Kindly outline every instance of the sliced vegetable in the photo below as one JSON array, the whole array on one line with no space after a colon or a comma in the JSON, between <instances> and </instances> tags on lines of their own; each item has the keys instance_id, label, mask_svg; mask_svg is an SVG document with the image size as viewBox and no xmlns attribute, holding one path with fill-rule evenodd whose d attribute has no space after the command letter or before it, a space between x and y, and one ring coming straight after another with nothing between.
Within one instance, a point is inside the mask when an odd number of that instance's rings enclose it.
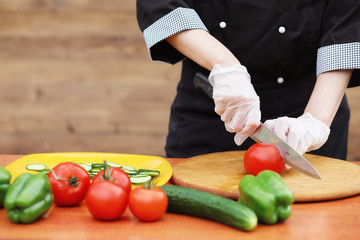
<instances>
[{"instance_id":1,"label":"sliced vegetable","mask_svg":"<svg viewBox=\"0 0 360 240\"><path fill-rule=\"evenodd\" d=\"M84 168L87 172L89 172L93 169L92 168L91 164L83 163L79 163L80 166Z\"/></svg>"},{"instance_id":2,"label":"sliced vegetable","mask_svg":"<svg viewBox=\"0 0 360 240\"><path fill-rule=\"evenodd\" d=\"M168 198L168 206L167 211L170 212L188 215L208 219L219 222L244 231L249 231L254 229L257 225L257 217L253 210L233 200L209 193L193 189L170 185L165 185L161 187L166 193Z\"/></svg>"},{"instance_id":3,"label":"sliced vegetable","mask_svg":"<svg viewBox=\"0 0 360 240\"><path fill-rule=\"evenodd\" d=\"M123 171L130 175L135 175L139 174L139 171L130 169L124 169L122 168Z\"/></svg>"},{"instance_id":4,"label":"sliced vegetable","mask_svg":"<svg viewBox=\"0 0 360 240\"><path fill-rule=\"evenodd\" d=\"M130 179L131 183L134 184L144 184L150 182L152 180L152 176L146 175L138 175L134 176L131 176Z\"/></svg>"},{"instance_id":5,"label":"sliced vegetable","mask_svg":"<svg viewBox=\"0 0 360 240\"><path fill-rule=\"evenodd\" d=\"M239 202L254 210L260 222L267 224L273 224L284 221L290 217L292 210L291 204L293 203L294 199L292 192L284 182L279 174L270 170L266 170L259 173L256 177L249 174L243 177L239 185L240 195Z\"/></svg>"},{"instance_id":6,"label":"sliced vegetable","mask_svg":"<svg viewBox=\"0 0 360 240\"><path fill-rule=\"evenodd\" d=\"M104 164L102 163L92 163L91 167L92 165L92 168L96 168L103 169L104 168Z\"/></svg>"},{"instance_id":7,"label":"sliced vegetable","mask_svg":"<svg viewBox=\"0 0 360 240\"><path fill-rule=\"evenodd\" d=\"M146 175L154 176L158 176L160 175L160 171L147 169L139 169L138 172L139 170L139 174Z\"/></svg>"},{"instance_id":8,"label":"sliced vegetable","mask_svg":"<svg viewBox=\"0 0 360 240\"><path fill-rule=\"evenodd\" d=\"M94 168L90 170L89 173L95 174L95 175L100 172L102 171L102 169Z\"/></svg>"},{"instance_id":9,"label":"sliced vegetable","mask_svg":"<svg viewBox=\"0 0 360 240\"><path fill-rule=\"evenodd\" d=\"M108 166L113 167L117 167L122 168L123 166L117 163L107 161Z\"/></svg>"},{"instance_id":10,"label":"sliced vegetable","mask_svg":"<svg viewBox=\"0 0 360 240\"><path fill-rule=\"evenodd\" d=\"M121 168L125 171L130 171L135 170L135 168L130 166L122 166Z\"/></svg>"},{"instance_id":11,"label":"sliced vegetable","mask_svg":"<svg viewBox=\"0 0 360 240\"><path fill-rule=\"evenodd\" d=\"M30 163L32 164L27 164L26 167L27 170L38 171L42 171L46 169L46 165L41 163Z\"/></svg>"},{"instance_id":12,"label":"sliced vegetable","mask_svg":"<svg viewBox=\"0 0 360 240\"><path fill-rule=\"evenodd\" d=\"M136 184L142 184L151 181L155 177L160 175L160 171L151 169L140 169L136 170L134 167L121 165L117 163L111 162L106 161L108 166L115 169L120 169L127 174L130 178L137 178L130 182ZM104 163L95 163L88 162L84 163L76 163L85 169L89 173L90 179L94 179L96 175L104 170ZM49 173L50 169L46 168L46 165L41 163L31 163L26 166L26 169L40 172L46 175Z\"/></svg>"}]
</instances>

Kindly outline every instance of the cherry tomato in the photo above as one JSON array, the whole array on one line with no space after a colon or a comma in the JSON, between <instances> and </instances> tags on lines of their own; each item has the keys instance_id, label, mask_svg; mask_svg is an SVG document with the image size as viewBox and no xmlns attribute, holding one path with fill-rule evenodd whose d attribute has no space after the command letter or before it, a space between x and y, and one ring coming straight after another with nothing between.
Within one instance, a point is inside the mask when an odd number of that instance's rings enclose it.
<instances>
[{"instance_id":1,"label":"cherry tomato","mask_svg":"<svg viewBox=\"0 0 360 240\"><path fill-rule=\"evenodd\" d=\"M128 203L128 194L125 190L115 183L108 180L96 182L91 185L86 196L86 201L87 207L92 216L97 219L102 220L114 220L120 218L125 211Z\"/></svg>"},{"instance_id":2,"label":"cherry tomato","mask_svg":"<svg viewBox=\"0 0 360 240\"><path fill-rule=\"evenodd\" d=\"M76 205L80 203L84 200L85 196L90 184L90 177L88 172L83 168L77 164L70 162L64 162L55 166L48 174L48 178L51 184L52 190L54 197L54 203L60 206L67 206Z\"/></svg>"},{"instance_id":3,"label":"cherry tomato","mask_svg":"<svg viewBox=\"0 0 360 240\"><path fill-rule=\"evenodd\" d=\"M129 207L134 216L138 219L144 221L155 221L161 218L165 214L168 204L168 199L166 194L163 189L159 187L149 188L145 188L144 186L140 186L135 188L130 192L129 201Z\"/></svg>"},{"instance_id":4,"label":"cherry tomato","mask_svg":"<svg viewBox=\"0 0 360 240\"><path fill-rule=\"evenodd\" d=\"M245 169L249 174L256 175L260 172L264 170L271 170L276 172L280 174L283 170L286 164L282 161L280 153L278 149L275 145L271 144L261 143L256 143L249 148L246 152L244 158L244 165Z\"/></svg>"},{"instance_id":5,"label":"cherry tomato","mask_svg":"<svg viewBox=\"0 0 360 240\"><path fill-rule=\"evenodd\" d=\"M121 187L128 193L131 191L132 185L129 177L128 174L121 169L116 167L109 167L108 169L109 171L111 180ZM106 175L104 178L104 170L101 170L100 172L96 174L92 181L93 184L102 181L107 180L108 177Z\"/></svg>"}]
</instances>

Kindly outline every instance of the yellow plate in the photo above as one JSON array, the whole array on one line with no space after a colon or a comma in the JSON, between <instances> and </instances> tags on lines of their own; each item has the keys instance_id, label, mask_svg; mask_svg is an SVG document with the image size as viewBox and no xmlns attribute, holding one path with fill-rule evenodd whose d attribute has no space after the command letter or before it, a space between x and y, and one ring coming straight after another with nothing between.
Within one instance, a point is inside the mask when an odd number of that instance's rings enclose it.
<instances>
[{"instance_id":1,"label":"yellow plate","mask_svg":"<svg viewBox=\"0 0 360 240\"><path fill-rule=\"evenodd\" d=\"M172 167L165 159L157 156L139 155L129 154L109 153L75 152L68 152L64 153L43 153L27 155L16 160L5 167L11 172L13 181L18 175L27 172L36 173L36 171L31 171L26 169L26 165L32 163L40 163L45 164L48 169L53 167L62 162L70 162L83 163L87 162L96 163L103 163L104 159L111 162L117 163L121 165L134 167L136 169L141 169L139 168L156 170L160 171L160 175L156 179L155 185L160 186L168 182L172 175Z\"/></svg>"}]
</instances>

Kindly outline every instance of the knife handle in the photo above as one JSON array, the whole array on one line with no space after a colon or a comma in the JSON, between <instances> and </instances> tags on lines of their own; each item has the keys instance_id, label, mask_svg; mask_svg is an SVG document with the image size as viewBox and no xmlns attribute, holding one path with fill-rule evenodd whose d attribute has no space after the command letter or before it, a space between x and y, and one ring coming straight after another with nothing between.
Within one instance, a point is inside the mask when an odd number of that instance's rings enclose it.
<instances>
[{"instance_id":1,"label":"knife handle","mask_svg":"<svg viewBox=\"0 0 360 240\"><path fill-rule=\"evenodd\" d=\"M195 76L193 82L194 85L196 89L200 89L201 90L211 99L212 99L213 88L209 81L207 76L204 74L200 72L197 72Z\"/></svg>"}]
</instances>

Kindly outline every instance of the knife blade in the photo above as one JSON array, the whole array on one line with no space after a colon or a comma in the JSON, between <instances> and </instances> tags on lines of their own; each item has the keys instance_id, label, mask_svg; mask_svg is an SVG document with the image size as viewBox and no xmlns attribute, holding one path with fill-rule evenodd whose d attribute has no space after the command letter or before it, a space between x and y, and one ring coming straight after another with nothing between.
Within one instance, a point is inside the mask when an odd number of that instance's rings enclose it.
<instances>
[{"instance_id":1,"label":"knife blade","mask_svg":"<svg viewBox=\"0 0 360 240\"><path fill-rule=\"evenodd\" d=\"M322 179L320 175L316 169L311 163L285 142L264 125L261 123L257 130L253 133L250 137L256 142L270 143L275 145L279 150L283 161L290 166L302 173L314 178L318 179ZM193 83L194 83L195 88L202 90L208 97L212 99L212 93L213 89L206 75L200 72L195 75Z\"/></svg>"}]
</instances>

